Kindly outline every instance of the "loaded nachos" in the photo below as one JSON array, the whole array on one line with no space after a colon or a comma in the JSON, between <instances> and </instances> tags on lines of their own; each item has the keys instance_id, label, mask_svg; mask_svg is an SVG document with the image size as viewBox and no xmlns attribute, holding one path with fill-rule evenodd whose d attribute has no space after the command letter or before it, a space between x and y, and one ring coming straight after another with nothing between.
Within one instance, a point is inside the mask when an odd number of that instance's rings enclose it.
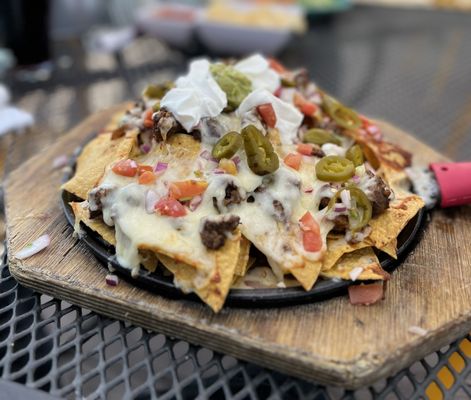
<instances>
[{"instance_id":1,"label":"loaded nachos","mask_svg":"<svg viewBox=\"0 0 471 400\"><path fill-rule=\"evenodd\" d=\"M276 61L257 54L240 61L211 62L203 58L190 63L188 73L175 81L147 86L141 99L113 119L99 135L86 145L77 160L75 174L62 187L81 200L70 203L76 218L76 231L80 232L80 223L85 224L115 248L118 263L136 275L141 267L151 271L162 267L172 273L175 285L185 292L194 292L216 312L220 310L231 288L302 286L309 291L318 279L367 280L387 280L390 276L381 267L374 248L395 258L398 234L423 206L422 199L404 189L405 169L411 162L411 154L383 140L377 126L324 92L308 79L306 69L289 70Z\"/></svg>"}]
</instances>

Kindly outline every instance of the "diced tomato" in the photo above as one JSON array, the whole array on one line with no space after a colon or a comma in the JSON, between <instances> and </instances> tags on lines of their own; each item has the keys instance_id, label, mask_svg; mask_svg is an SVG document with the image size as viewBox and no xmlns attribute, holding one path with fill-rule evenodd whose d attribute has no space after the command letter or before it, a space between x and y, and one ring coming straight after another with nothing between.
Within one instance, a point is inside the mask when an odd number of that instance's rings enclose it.
<instances>
[{"instance_id":1,"label":"diced tomato","mask_svg":"<svg viewBox=\"0 0 471 400\"><path fill-rule=\"evenodd\" d=\"M306 116L311 116L316 112L318 107L317 106L316 104L310 102L306 102L301 106L300 111Z\"/></svg>"},{"instance_id":2,"label":"diced tomato","mask_svg":"<svg viewBox=\"0 0 471 400\"><path fill-rule=\"evenodd\" d=\"M277 120L275 112L272 105L269 103L268 103L257 106L257 110L260 115L269 128L273 128L275 127Z\"/></svg>"},{"instance_id":3,"label":"diced tomato","mask_svg":"<svg viewBox=\"0 0 471 400\"><path fill-rule=\"evenodd\" d=\"M183 199L188 199L201 194L206 190L208 184L206 181L186 180L188 181L171 182L169 189L169 195L170 197L178 200Z\"/></svg>"},{"instance_id":4,"label":"diced tomato","mask_svg":"<svg viewBox=\"0 0 471 400\"><path fill-rule=\"evenodd\" d=\"M146 110L144 115L144 119L147 120L152 120L153 110L154 109L150 108Z\"/></svg>"},{"instance_id":5,"label":"diced tomato","mask_svg":"<svg viewBox=\"0 0 471 400\"><path fill-rule=\"evenodd\" d=\"M274 92L274 96L279 97L277 98L281 97L282 89L282 87L280 87Z\"/></svg>"},{"instance_id":6,"label":"diced tomato","mask_svg":"<svg viewBox=\"0 0 471 400\"><path fill-rule=\"evenodd\" d=\"M304 155L309 156L313 155L312 154L313 149L313 145L308 143L299 143L297 146L297 152Z\"/></svg>"},{"instance_id":7,"label":"diced tomato","mask_svg":"<svg viewBox=\"0 0 471 400\"><path fill-rule=\"evenodd\" d=\"M155 204L154 209L162 215L173 217L178 217L185 216L187 212L185 208L178 200L171 198L162 198Z\"/></svg>"},{"instance_id":8,"label":"diced tomato","mask_svg":"<svg viewBox=\"0 0 471 400\"><path fill-rule=\"evenodd\" d=\"M153 121L148 119L146 119L143 124L145 128L152 128L153 126Z\"/></svg>"},{"instance_id":9,"label":"diced tomato","mask_svg":"<svg viewBox=\"0 0 471 400\"><path fill-rule=\"evenodd\" d=\"M219 168L221 169L227 173L233 175L237 175L238 169L237 171L237 167L233 160L222 158L219 162Z\"/></svg>"},{"instance_id":10,"label":"diced tomato","mask_svg":"<svg viewBox=\"0 0 471 400\"><path fill-rule=\"evenodd\" d=\"M129 177L133 177L137 174L138 167L137 163L134 160L128 159L124 160L119 161L113 165L112 170L112 171L118 175Z\"/></svg>"},{"instance_id":11,"label":"diced tomato","mask_svg":"<svg viewBox=\"0 0 471 400\"><path fill-rule=\"evenodd\" d=\"M153 172L153 167L149 165L139 165L138 168L138 174L139 176L143 174L143 173L147 171L152 172Z\"/></svg>"},{"instance_id":12,"label":"diced tomato","mask_svg":"<svg viewBox=\"0 0 471 400\"><path fill-rule=\"evenodd\" d=\"M316 252L321 250L323 245L322 239L319 226L315 219L312 216L310 212L306 212L303 216L299 221L303 236L303 246L306 251L311 252Z\"/></svg>"},{"instance_id":13,"label":"diced tomato","mask_svg":"<svg viewBox=\"0 0 471 400\"><path fill-rule=\"evenodd\" d=\"M139 184L143 184L146 185L154 183L156 180L156 175L151 171L144 171L143 173L139 175L138 182Z\"/></svg>"},{"instance_id":14,"label":"diced tomato","mask_svg":"<svg viewBox=\"0 0 471 400\"><path fill-rule=\"evenodd\" d=\"M354 305L370 305L375 303L384 298L384 286L382 282L370 284L352 285L348 287L350 303Z\"/></svg>"},{"instance_id":15,"label":"diced tomato","mask_svg":"<svg viewBox=\"0 0 471 400\"><path fill-rule=\"evenodd\" d=\"M302 155L301 154L293 153L289 153L284 159L284 163L290 167L296 170L299 170L302 159Z\"/></svg>"},{"instance_id":16,"label":"diced tomato","mask_svg":"<svg viewBox=\"0 0 471 400\"><path fill-rule=\"evenodd\" d=\"M317 252L321 250L322 248L322 239L320 235L315 232L311 231L304 231L303 234L303 246L305 250L305 251L312 252Z\"/></svg>"},{"instance_id":17,"label":"diced tomato","mask_svg":"<svg viewBox=\"0 0 471 400\"><path fill-rule=\"evenodd\" d=\"M298 92L295 92L293 96L293 103L297 108L301 108L306 102L305 98Z\"/></svg>"},{"instance_id":18,"label":"diced tomato","mask_svg":"<svg viewBox=\"0 0 471 400\"><path fill-rule=\"evenodd\" d=\"M360 114L360 118L362 122L362 126L365 130L366 129L371 125L371 121L369 120L365 117L361 115Z\"/></svg>"},{"instance_id":19,"label":"diced tomato","mask_svg":"<svg viewBox=\"0 0 471 400\"><path fill-rule=\"evenodd\" d=\"M277 60L273 58L269 58L268 60L269 64L269 67L274 70L280 74L286 73L287 71L287 69Z\"/></svg>"}]
</instances>

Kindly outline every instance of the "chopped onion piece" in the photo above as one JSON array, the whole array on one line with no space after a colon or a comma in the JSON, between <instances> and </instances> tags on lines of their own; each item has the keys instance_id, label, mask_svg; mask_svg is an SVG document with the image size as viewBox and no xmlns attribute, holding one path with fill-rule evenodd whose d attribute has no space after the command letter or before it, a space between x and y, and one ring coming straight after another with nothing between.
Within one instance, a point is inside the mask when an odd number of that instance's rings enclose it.
<instances>
[{"instance_id":1,"label":"chopped onion piece","mask_svg":"<svg viewBox=\"0 0 471 400\"><path fill-rule=\"evenodd\" d=\"M111 286L117 286L119 282L118 276L113 274L107 274L105 279L107 284Z\"/></svg>"},{"instance_id":2,"label":"chopped onion piece","mask_svg":"<svg viewBox=\"0 0 471 400\"><path fill-rule=\"evenodd\" d=\"M157 202L159 198L158 194L154 191L152 190L148 190L146 194L145 200L145 204L146 212L149 214L153 214L155 211L154 207Z\"/></svg>"},{"instance_id":3,"label":"chopped onion piece","mask_svg":"<svg viewBox=\"0 0 471 400\"><path fill-rule=\"evenodd\" d=\"M347 211L347 207L342 203L336 203L334 207L334 211L339 213Z\"/></svg>"},{"instance_id":4,"label":"chopped onion piece","mask_svg":"<svg viewBox=\"0 0 471 400\"><path fill-rule=\"evenodd\" d=\"M241 161L240 157L238 156L234 156L232 159L232 160L235 164L237 166Z\"/></svg>"},{"instance_id":5,"label":"chopped onion piece","mask_svg":"<svg viewBox=\"0 0 471 400\"><path fill-rule=\"evenodd\" d=\"M348 190L342 190L340 194L341 200L348 210L349 209L352 207L351 204L351 198L350 191Z\"/></svg>"},{"instance_id":6,"label":"chopped onion piece","mask_svg":"<svg viewBox=\"0 0 471 400\"><path fill-rule=\"evenodd\" d=\"M363 268L361 267L355 267L351 272L350 270L349 275L352 281L356 281L363 271Z\"/></svg>"},{"instance_id":7,"label":"chopped onion piece","mask_svg":"<svg viewBox=\"0 0 471 400\"><path fill-rule=\"evenodd\" d=\"M154 169L154 172L158 172L163 173L168 167L168 163L161 162L157 162L157 163Z\"/></svg>"},{"instance_id":8,"label":"chopped onion piece","mask_svg":"<svg viewBox=\"0 0 471 400\"><path fill-rule=\"evenodd\" d=\"M149 153L151 149L151 146L148 144L142 144L140 147L141 152L145 154Z\"/></svg>"},{"instance_id":9,"label":"chopped onion piece","mask_svg":"<svg viewBox=\"0 0 471 400\"><path fill-rule=\"evenodd\" d=\"M68 156L66 155L60 155L54 159L52 165L53 169L56 169L61 168L67 165L69 160Z\"/></svg>"},{"instance_id":10,"label":"chopped onion piece","mask_svg":"<svg viewBox=\"0 0 471 400\"><path fill-rule=\"evenodd\" d=\"M35 240L31 243L27 245L21 250L15 254L15 258L22 260L30 257L38 253L50 245L51 241L50 236L47 234L41 236Z\"/></svg>"},{"instance_id":11,"label":"chopped onion piece","mask_svg":"<svg viewBox=\"0 0 471 400\"><path fill-rule=\"evenodd\" d=\"M193 197L189 203L189 208L191 211L195 211L201 203L203 198L199 195L198 195L194 197Z\"/></svg>"},{"instance_id":12,"label":"chopped onion piece","mask_svg":"<svg viewBox=\"0 0 471 400\"><path fill-rule=\"evenodd\" d=\"M304 193L311 193L313 192L313 188L312 187L308 187L304 189Z\"/></svg>"},{"instance_id":13,"label":"chopped onion piece","mask_svg":"<svg viewBox=\"0 0 471 400\"><path fill-rule=\"evenodd\" d=\"M227 172L221 169L217 168L213 170L213 173L216 174L224 174Z\"/></svg>"},{"instance_id":14,"label":"chopped onion piece","mask_svg":"<svg viewBox=\"0 0 471 400\"><path fill-rule=\"evenodd\" d=\"M352 180L355 184L359 184L361 179L358 175L354 175L352 178Z\"/></svg>"},{"instance_id":15,"label":"chopped onion piece","mask_svg":"<svg viewBox=\"0 0 471 400\"><path fill-rule=\"evenodd\" d=\"M211 161L216 163L220 162L218 160L214 158L208 150L205 150L200 153L200 157L206 160Z\"/></svg>"}]
</instances>

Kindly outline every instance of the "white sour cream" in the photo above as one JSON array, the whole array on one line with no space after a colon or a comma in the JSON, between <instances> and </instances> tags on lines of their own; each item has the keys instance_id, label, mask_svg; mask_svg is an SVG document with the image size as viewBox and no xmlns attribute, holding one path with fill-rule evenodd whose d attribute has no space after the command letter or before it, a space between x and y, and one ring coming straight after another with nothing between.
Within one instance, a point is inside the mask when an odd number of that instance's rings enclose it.
<instances>
[{"instance_id":1,"label":"white sour cream","mask_svg":"<svg viewBox=\"0 0 471 400\"><path fill-rule=\"evenodd\" d=\"M303 115L294 106L283 101L278 98L265 89L258 89L245 98L237 110L237 115L241 117L252 111L252 109L260 105L270 103L274 110L276 117L276 122L275 127L279 130L282 144L293 144L297 138L298 130L303 120Z\"/></svg>"},{"instance_id":2,"label":"white sour cream","mask_svg":"<svg viewBox=\"0 0 471 400\"><path fill-rule=\"evenodd\" d=\"M217 117L227 105L227 97L212 76L209 69L210 65L209 61L205 59L201 59L191 62L188 75L176 79L176 86L165 95L161 101L161 107L166 109L171 112L180 124L189 132L205 117Z\"/></svg>"},{"instance_id":3,"label":"white sour cream","mask_svg":"<svg viewBox=\"0 0 471 400\"><path fill-rule=\"evenodd\" d=\"M250 79L254 90L261 89L265 89L272 93L276 91L280 86L280 77L277 72L270 68L267 60L261 54L255 54L235 64L234 68L245 75Z\"/></svg>"}]
</instances>

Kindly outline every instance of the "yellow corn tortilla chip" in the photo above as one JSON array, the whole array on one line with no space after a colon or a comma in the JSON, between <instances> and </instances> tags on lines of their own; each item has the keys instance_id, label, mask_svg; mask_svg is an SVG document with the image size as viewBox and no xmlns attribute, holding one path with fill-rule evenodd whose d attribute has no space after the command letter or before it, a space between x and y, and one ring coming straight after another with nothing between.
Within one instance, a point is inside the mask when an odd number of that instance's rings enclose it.
<instances>
[{"instance_id":1,"label":"yellow corn tortilla chip","mask_svg":"<svg viewBox=\"0 0 471 400\"><path fill-rule=\"evenodd\" d=\"M107 124L104 129L105 131L110 132L116 129L120 126L121 121L124 115L124 112L120 112L122 111L114 113Z\"/></svg>"},{"instance_id":2,"label":"yellow corn tortilla chip","mask_svg":"<svg viewBox=\"0 0 471 400\"><path fill-rule=\"evenodd\" d=\"M385 253L394 258L395 259L397 259L397 238L394 239L382 248L380 250Z\"/></svg>"},{"instance_id":3,"label":"yellow corn tortilla chip","mask_svg":"<svg viewBox=\"0 0 471 400\"><path fill-rule=\"evenodd\" d=\"M89 191L98 183L108 165L120 159L128 158L132 150L136 143L137 130L126 131L126 135L120 138L111 141L111 133L106 133L100 134L85 146L77 160L75 174L69 181L62 185L62 189L74 194L82 199L86 199Z\"/></svg>"},{"instance_id":4,"label":"yellow corn tortilla chip","mask_svg":"<svg viewBox=\"0 0 471 400\"><path fill-rule=\"evenodd\" d=\"M251 243L245 237L241 236L240 245L240 249L239 256L234 273L237 276L244 276L246 273L248 269L249 265L249 255Z\"/></svg>"},{"instance_id":5,"label":"yellow corn tortilla chip","mask_svg":"<svg viewBox=\"0 0 471 400\"><path fill-rule=\"evenodd\" d=\"M327 239L327 251L323 259L322 267L322 271L327 271L333 268L336 263L343 255L365 247L371 246L372 245L364 241L357 243L348 243L345 238L345 235L329 235Z\"/></svg>"},{"instance_id":6,"label":"yellow corn tortilla chip","mask_svg":"<svg viewBox=\"0 0 471 400\"><path fill-rule=\"evenodd\" d=\"M90 219L88 209L83 207L87 202L71 202L70 205L74 213L76 220L77 220L83 223L92 230L99 234L106 242L114 246L116 242L114 229L103 222L101 218L94 219Z\"/></svg>"},{"instance_id":7,"label":"yellow corn tortilla chip","mask_svg":"<svg viewBox=\"0 0 471 400\"><path fill-rule=\"evenodd\" d=\"M356 280L388 280L390 277L388 273L383 270L376 255L371 247L367 247L343 255L335 265L334 267L327 271L321 272L321 276L325 278L331 278L329 279L337 278L345 280L352 280L350 274L355 268L359 267L363 269L363 270Z\"/></svg>"},{"instance_id":8,"label":"yellow corn tortilla chip","mask_svg":"<svg viewBox=\"0 0 471 400\"><path fill-rule=\"evenodd\" d=\"M311 289L318 278L322 268L322 261L314 261L306 260L304 266L291 268L289 272L290 272L303 287L307 291Z\"/></svg>"},{"instance_id":9,"label":"yellow corn tortilla chip","mask_svg":"<svg viewBox=\"0 0 471 400\"><path fill-rule=\"evenodd\" d=\"M232 239L228 239L222 248L216 251L210 251L216 257L216 267L204 281L201 286L196 283L201 279L201 273L194 268L165 255L159 254L157 256L164 266L173 273L175 284L185 291L193 291L207 304L212 308L214 312L218 312L222 307L232 284L236 267L238 263L240 248L240 233L238 232Z\"/></svg>"},{"instance_id":10,"label":"yellow corn tortilla chip","mask_svg":"<svg viewBox=\"0 0 471 400\"><path fill-rule=\"evenodd\" d=\"M396 199L390 203L390 207L377 217L371 220L369 224L372 228L372 232L366 240L380 250L387 249L390 244L399 234L402 230L424 205L423 201L419 196L411 194L405 197Z\"/></svg>"}]
</instances>

